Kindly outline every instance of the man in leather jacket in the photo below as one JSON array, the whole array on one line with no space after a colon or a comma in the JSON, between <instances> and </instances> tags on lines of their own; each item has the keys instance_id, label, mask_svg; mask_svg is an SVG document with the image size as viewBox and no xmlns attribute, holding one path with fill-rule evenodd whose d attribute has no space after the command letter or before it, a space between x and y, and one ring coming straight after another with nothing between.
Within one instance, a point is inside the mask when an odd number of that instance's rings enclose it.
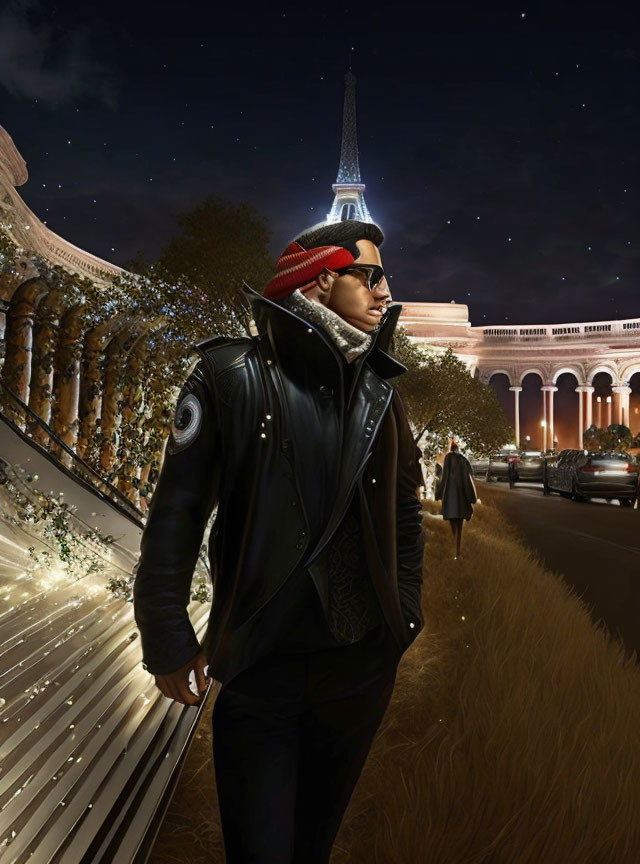
<instances>
[{"instance_id":1,"label":"man in leather jacket","mask_svg":"<svg viewBox=\"0 0 640 864\"><path fill-rule=\"evenodd\" d=\"M187 687L191 671L201 693L214 676L222 685L213 709L214 762L227 863L327 862L344 813L393 690L398 661L422 628L421 594L424 538L417 489L422 482L419 457L399 395L390 381L406 370L388 351L401 309L391 298L379 251L383 236L377 225L351 221L314 226L289 245L278 262L278 271L261 295L244 285L258 333L250 338L213 337L194 346L200 357L180 393L159 479L152 497L134 583L134 613L141 636L144 663L165 695L187 705L200 701ZM217 506L208 549L214 585L213 604L201 644L186 612L194 567L208 520Z\"/></svg>"}]
</instances>

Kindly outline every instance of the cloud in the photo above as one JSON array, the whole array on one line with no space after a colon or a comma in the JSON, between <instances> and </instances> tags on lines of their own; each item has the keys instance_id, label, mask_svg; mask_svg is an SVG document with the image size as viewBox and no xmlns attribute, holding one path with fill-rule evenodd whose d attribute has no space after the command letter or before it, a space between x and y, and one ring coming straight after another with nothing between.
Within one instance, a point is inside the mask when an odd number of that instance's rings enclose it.
<instances>
[{"instance_id":1,"label":"cloud","mask_svg":"<svg viewBox=\"0 0 640 864\"><path fill-rule=\"evenodd\" d=\"M0 85L16 98L35 99L55 107L82 99L93 98L115 111L117 104L113 70L96 58L91 43L91 30L85 25L65 27L50 20L56 14L47 11L39 0L10 0L0 11Z\"/></svg>"}]
</instances>

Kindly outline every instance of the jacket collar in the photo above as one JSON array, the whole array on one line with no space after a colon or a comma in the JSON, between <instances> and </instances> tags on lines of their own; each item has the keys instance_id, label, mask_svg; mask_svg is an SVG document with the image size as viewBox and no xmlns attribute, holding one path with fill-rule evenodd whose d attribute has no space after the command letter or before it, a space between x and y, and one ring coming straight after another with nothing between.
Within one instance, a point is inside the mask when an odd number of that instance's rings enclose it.
<instances>
[{"instance_id":1,"label":"jacket collar","mask_svg":"<svg viewBox=\"0 0 640 864\"><path fill-rule=\"evenodd\" d=\"M298 364L303 364L307 368L325 368L327 363L338 366L337 374L341 375L345 359L331 338L323 329L257 292L244 283L242 291L250 304L258 333L271 342L277 354L282 357L290 357ZM390 307L379 327L373 332L370 346L355 362L354 385L364 361L368 362L376 373L385 379L395 377L407 371L405 366L388 353L393 335L402 309L402 304L394 303ZM308 338L315 334L315 338Z\"/></svg>"}]
</instances>

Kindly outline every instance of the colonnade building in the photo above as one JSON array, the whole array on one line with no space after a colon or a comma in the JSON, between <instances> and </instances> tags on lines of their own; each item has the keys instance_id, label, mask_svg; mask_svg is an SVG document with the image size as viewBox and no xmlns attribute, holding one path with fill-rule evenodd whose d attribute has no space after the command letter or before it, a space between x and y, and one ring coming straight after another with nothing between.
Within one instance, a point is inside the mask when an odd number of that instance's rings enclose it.
<instances>
[{"instance_id":1,"label":"colonnade building","mask_svg":"<svg viewBox=\"0 0 640 864\"><path fill-rule=\"evenodd\" d=\"M640 432L640 379L640 318L604 321L554 324L495 326L471 326L468 305L453 303L417 303L404 303L400 320L412 340L425 350L451 350L468 365L470 373L495 387L514 426L516 441L520 446L527 436L544 449L551 447L557 440L560 447L579 447L584 430L593 424L602 427L615 422L629 426L634 434ZM561 381L564 391L576 394L569 402L574 415L571 423L558 428L555 402ZM523 428L521 412L521 395L524 389L538 391L538 409L527 411L528 429Z\"/></svg>"}]
</instances>

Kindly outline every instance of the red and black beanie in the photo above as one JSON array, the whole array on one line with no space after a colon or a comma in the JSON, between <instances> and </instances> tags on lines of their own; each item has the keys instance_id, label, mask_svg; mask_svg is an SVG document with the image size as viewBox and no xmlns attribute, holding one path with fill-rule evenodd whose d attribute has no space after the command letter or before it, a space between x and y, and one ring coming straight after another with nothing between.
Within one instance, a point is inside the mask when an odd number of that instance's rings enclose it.
<instances>
[{"instance_id":1,"label":"red and black beanie","mask_svg":"<svg viewBox=\"0 0 640 864\"><path fill-rule=\"evenodd\" d=\"M303 292L314 286L316 277L326 268L334 270L347 266L353 263L355 259L352 253L347 249L341 246L330 245L317 247L307 250L297 242L293 241L287 247L277 262L277 274L267 284L264 291L264 296L276 301L294 292L297 288Z\"/></svg>"}]
</instances>

